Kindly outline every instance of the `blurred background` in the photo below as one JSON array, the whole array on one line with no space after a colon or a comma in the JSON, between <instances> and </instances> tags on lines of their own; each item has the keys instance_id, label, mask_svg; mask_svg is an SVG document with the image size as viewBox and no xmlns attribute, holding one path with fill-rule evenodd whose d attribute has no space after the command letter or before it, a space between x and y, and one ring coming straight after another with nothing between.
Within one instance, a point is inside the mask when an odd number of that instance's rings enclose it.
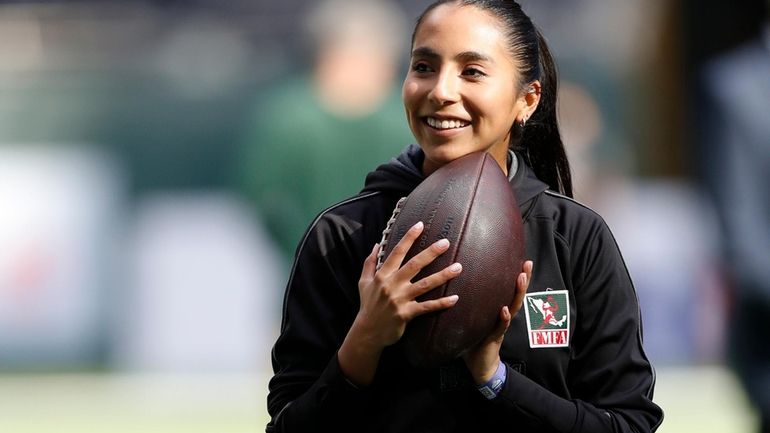
<instances>
[{"instance_id":1,"label":"blurred background","mask_svg":"<svg viewBox=\"0 0 770 433\"><path fill-rule=\"evenodd\" d=\"M366 173L412 141L400 101L400 82L406 70L413 22L429 1L190 0L114 1L0 1L0 432L261 432L267 420L265 401L270 374L269 353L279 327L282 295L295 247L312 218L325 207L360 190ZM752 307L768 300L770 225L770 38L766 0L723 2L712 0L527 0L520 2L548 38L561 72L560 121L576 179L576 197L602 214L614 232L634 280L642 307L647 351L657 369L656 400L667 413L661 432L752 432L759 424L757 400L769 406L767 364L756 364L751 348L770 346L764 310Z\"/></svg>"}]
</instances>

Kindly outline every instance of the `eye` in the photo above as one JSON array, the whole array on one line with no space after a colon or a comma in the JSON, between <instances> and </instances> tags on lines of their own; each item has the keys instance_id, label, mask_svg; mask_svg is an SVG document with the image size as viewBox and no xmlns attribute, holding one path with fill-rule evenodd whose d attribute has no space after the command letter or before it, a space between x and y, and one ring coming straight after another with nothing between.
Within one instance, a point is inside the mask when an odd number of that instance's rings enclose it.
<instances>
[{"instance_id":1,"label":"eye","mask_svg":"<svg viewBox=\"0 0 770 433\"><path fill-rule=\"evenodd\" d=\"M431 69L429 65L424 62L417 62L412 65L412 71L419 73L424 73L431 72Z\"/></svg>"},{"instance_id":2,"label":"eye","mask_svg":"<svg viewBox=\"0 0 770 433\"><path fill-rule=\"evenodd\" d=\"M486 76L486 74L479 69L474 67L468 67L463 70L462 74L469 77L474 78L480 78Z\"/></svg>"}]
</instances>

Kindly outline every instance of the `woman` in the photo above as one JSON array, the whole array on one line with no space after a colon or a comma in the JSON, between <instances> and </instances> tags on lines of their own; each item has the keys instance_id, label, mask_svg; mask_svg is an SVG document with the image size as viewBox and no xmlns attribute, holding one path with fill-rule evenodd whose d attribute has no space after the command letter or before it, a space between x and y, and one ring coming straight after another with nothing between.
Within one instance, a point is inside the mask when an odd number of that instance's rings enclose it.
<instances>
[{"instance_id":1,"label":"woman","mask_svg":"<svg viewBox=\"0 0 770 433\"><path fill-rule=\"evenodd\" d=\"M571 179L555 116L556 74L546 43L517 4L512 1L459 0L434 2L419 18L413 35L411 65L402 89L408 122L418 143L369 175L362 193L328 209L314 221L300 244L286 294L281 334L272 352L275 375L270 383L268 431L286 432L307 431L449 432L460 431L569 432L651 432L661 423L662 412L652 401L654 373L642 349L640 317L634 289L613 238L601 217L571 199ZM381 233L397 200L412 191L426 176L448 162L476 150L490 153L507 173L520 205L525 229L527 256L535 261L526 261L518 280L513 306L501 308L499 326L488 338L453 363L434 369L416 369L405 360L399 341L409 320L421 314L453 307L456 296L418 303L414 298L462 273L462 262L418 281L411 281L420 269L447 249L447 242L440 240L404 264L403 256L422 230L421 223L410 229L380 268L375 267ZM543 328L558 331L559 339L543 338Z\"/></svg>"}]
</instances>

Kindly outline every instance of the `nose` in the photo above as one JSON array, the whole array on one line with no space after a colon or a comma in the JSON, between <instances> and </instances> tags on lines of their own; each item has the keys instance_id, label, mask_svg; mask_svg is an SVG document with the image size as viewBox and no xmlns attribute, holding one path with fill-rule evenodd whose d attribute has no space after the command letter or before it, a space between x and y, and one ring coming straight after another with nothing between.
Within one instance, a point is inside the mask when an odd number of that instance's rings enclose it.
<instances>
[{"instance_id":1,"label":"nose","mask_svg":"<svg viewBox=\"0 0 770 433\"><path fill-rule=\"evenodd\" d=\"M438 105L446 105L459 101L459 87L458 77L449 71L446 70L437 75L428 95L428 99L432 102Z\"/></svg>"}]
</instances>

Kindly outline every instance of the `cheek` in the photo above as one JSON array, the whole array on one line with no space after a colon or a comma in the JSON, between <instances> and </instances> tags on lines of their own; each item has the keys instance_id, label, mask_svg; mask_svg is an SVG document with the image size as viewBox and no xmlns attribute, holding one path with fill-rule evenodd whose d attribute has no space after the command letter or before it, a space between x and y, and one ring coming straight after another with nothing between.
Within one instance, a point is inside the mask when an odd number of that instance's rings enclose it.
<instances>
[{"instance_id":1,"label":"cheek","mask_svg":"<svg viewBox=\"0 0 770 433\"><path fill-rule=\"evenodd\" d=\"M516 99L512 96L514 91L512 87L506 86L501 88L496 92L491 92L485 100L489 103L485 104L488 115L494 119L493 123L498 127L510 128L514 123L516 115L519 111L519 107Z\"/></svg>"},{"instance_id":2,"label":"cheek","mask_svg":"<svg viewBox=\"0 0 770 433\"><path fill-rule=\"evenodd\" d=\"M402 96L406 117L407 123L413 134L416 134L414 116L417 110L418 105L417 104L419 89L419 84L407 78L402 87Z\"/></svg>"},{"instance_id":3,"label":"cheek","mask_svg":"<svg viewBox=\"0 0 770 433\"><path fill-rule=\"evenodd\" d=\"M409 79L406 79L403 85L402 90L402 98L407 111L413 110L417 97L419 93L419 84Z\"/></svg>"}]
</instances>

